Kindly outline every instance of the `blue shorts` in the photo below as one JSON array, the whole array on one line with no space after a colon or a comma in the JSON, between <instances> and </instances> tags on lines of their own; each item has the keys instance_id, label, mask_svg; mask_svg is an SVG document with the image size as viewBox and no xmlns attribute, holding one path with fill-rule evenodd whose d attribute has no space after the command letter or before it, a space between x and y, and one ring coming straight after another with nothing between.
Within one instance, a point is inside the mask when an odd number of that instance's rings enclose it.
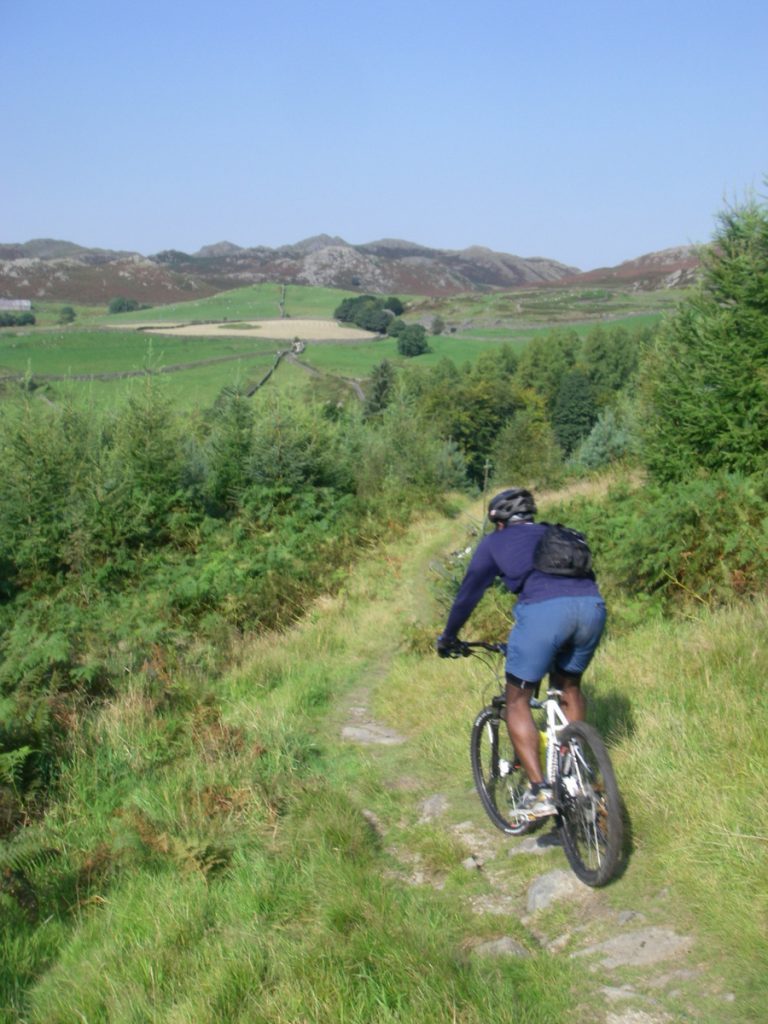
<instances>
[{"instance_id":1,"label":"blue shorts","mask_svg":"<svg viewBox=\"0 0 768 1024\"><path fill-rule=\"evenodd\" d=\"M515 610L515 623L509 635L505 671L521 680L537 684L547 673L555 669L578 676L587 668L601 637L606 621L606 608L602 598L593 596L555 598L539 602L518 604Z\"/></svg>"}]
</instances>

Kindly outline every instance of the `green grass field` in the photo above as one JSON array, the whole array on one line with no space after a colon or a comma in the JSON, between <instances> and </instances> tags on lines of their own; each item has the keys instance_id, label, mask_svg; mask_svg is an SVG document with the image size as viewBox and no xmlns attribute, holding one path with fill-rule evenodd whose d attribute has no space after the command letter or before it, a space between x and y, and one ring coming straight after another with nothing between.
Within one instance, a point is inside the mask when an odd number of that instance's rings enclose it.
<instances>
[{"instance_id":1,"label":"green grass field","mask_svg":"<svg viewBox=\"0 0 768 1024\"><path fill-rule=\"evenodd\" d=\"M302 360L325 372L360 378L367 377L375 365L386 359L399 366L431 366L448 357L458 365L468 362L473 363L484 352L508 343L519 351L535 332L517 332L500 330L492 337L485 334L468 336L448 335L428 338L432 351L415 359L409 359L398 354L396 339L386 338L372 342L338 345L328 344L309 346L301 356Z\"/></svg>"},{"instance_id":2,"label":"green grass field","mask_svg":"<svg viewBox=\"0 0 768 1024\"><path fill-rule=\"evenodd\" d=\"M0 336L0 375L29 374L38 380L46 375L61 376L140 372L148 369L162 373L163 389L180 408L193 408L211 404L224 387L247 385L261 379L273 363L279 345L273 341L248 338L179 338L149 335L135 331L79 330L69 329ZM112 405L136 386L140 378L133 377L108 380L56 381L44 384L49 400L64 398L75 402L82 400L99 407ZM197 364L187 369L164 373L162 368L185 364Z\"/></svg>"},{"instance_id":3,"label":"green grass field","mask_svg":"<svg viewBox=\"0 0 768 1024\"><path fill-rule=\"evenodd\" d=\"M129 313L105 316L102 322L114 326L152 321L187 322L196 321L216 321L278 318L281 314L280 305L282 293L282 285L269 283L255 285L223 292L208 298L186 302L154 307ZM285 311L289 317L310 317L331 318L334 310L349 293L338 289L287 285L285 289Z\"/></svg>"},{"instance_id":4,"label":"green grass field","mask_svg":"<svg viewBox=\"0 0 768 1024\"><path fill-rule=\"evenodd\" d=\"M154 335L128 330L117 331L61 329L57 330L0 335L0 374L21 373L64 375L120 372L195 362L236 355L273 354L279 346L273 341L241 337L218 337L188 338Z\"/></svg>"},{"instance_id":5,"label":"green grass field","mask_svg":"<svg viewBox=\"0 0 768 1024\"><path fill-rule=\"evenodd\" d=\"M163 392L177 408L187 410L206 408L214 402L224 388L244 389L262 379L274 362L273 355L257 354L255 356L161 375L155 378ZM72 381L56 382L46 387L46 395L53 401L66 399L76 405L81 402L95 408L109 408L118 404L135 389L144 386L145 377L126 379L84 382ZM307 374L298 367L283 364L269 382L269 388L298 389L306 383Z\"/></svg>"}]
</instances>

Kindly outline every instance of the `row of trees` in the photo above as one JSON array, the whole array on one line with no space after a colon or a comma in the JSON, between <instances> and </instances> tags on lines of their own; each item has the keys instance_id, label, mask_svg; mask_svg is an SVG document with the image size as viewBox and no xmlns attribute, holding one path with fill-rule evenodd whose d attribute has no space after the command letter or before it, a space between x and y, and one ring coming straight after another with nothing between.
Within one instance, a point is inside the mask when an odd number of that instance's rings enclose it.
<instances>
[{"instance_id":1,"label":"row of trees","mask_svg":"<svg viewBox=\"0 0 768 1024\"><path fill-rule=\"evenodd\" d=\"M334 312L334 317L341 322L353 323L362 329L370 330L396 338L398 352L405 357L413 357L430 351L427 339L427 330L421 324L408 324L400 317L406 308L397 296L381 297L366 295L344 299Z\"/></svg>"},{"instance_id":2,"label":"row of trees","mask_svg":"<svg viewBox=\"0 0 768 1024\"><path fill-rule=\"evenodd\" d=\"M598 553L601 582L615 593L635 596L638 615L680 602L713 605L764 593L768 580L768 549L765 542L768 499L768 205L753 199L721 213L712 245L702 252L703 271L700 285L638 350L639 365L600 413L591 434L574 452L586 463L585 451L612 459L621 451L642 472L642 487L622 486L604 499L569 506L567 514L589 535ZM625 373L593 337L590 348L604 357L583 363L589 337L575 362L596 389L618 382ZM545 396L543 365L537 382L533 349L521 356L517 372ZM572 370L547 392L561 395ZM559 418L553 405L553 423Z\"/></svg>"},{"instance_id":3,"label":"row of trees","mask_svg":"<svg viewBox=\"0 0 768 1024\"><path fill-rule=\"evenodd\" d=\"M334 318L341 322L352 323L364 330L368 330L378 333L386 333L390 322L395 318L401 316L405 308L401 300L395 296L384 297L366 294L344 299L334 311Z\"/></svg>"},{"instance_id":4,"label":"row of trees","mask_svg":"<svg viewBox=\"0 0 768 1024\"><path fill-rule=\"evenodd\" d=\"M33 312L29 311L24 311L16 312L5 310L0 311L0 327L28 326L36 324L36 318Z\"/></svg>"},{"instance_id":5,"label":"row of trees","mask_svg":"<svg viewBox=\"0 0 768 1024\"><path fill-rule=\"evenodd\" d=\"M761 201L751 200L721 213L713 243L702 252L703 271L700 285L657 330L602 324L581 337L573 330L559 329L537 335L518 356L510 347L484 354L473 366L457 367L446 359L433 368L409 368L399 373L385 360L372 373L364 415L371 420L394 403L418 410L466 455L471 481L481 482L490 464L497 478L543 480L562 470L563 459L590 469L628 456L641 465L662 487L711 473L765 474L768 445L768 207Z\"/></svg>"},{"instance_id":6,"label":"row of trees","mask_svg":"<svg viewBox=\"0 0 768 1024\"><path fill-rule=\"evenodd\" d=\"M151 308L150 304L141 303L137 300L131 298L127 298L123 296L119 296L112 299L108 305L108 313L115 314Z\"/></svg>"}]
</instances>

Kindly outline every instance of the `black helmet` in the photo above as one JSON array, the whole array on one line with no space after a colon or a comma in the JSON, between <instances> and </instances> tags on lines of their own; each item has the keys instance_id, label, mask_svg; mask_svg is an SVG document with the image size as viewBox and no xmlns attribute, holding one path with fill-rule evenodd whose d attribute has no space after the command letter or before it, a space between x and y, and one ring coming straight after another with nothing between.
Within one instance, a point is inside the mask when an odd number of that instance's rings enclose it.
<instances>
[{"instance_id":1,"label":"black helmet","mask_svg":"<svg viewBox=\"0 0 768 1024\"><path fill-rule=\"evenodd\" d=\"M526 521L532 519L536 512L536 506L533 496L528 490L520 488L512 488L499 493L489 502L488 515L490 520L495 523L516 520Z\"/></svg>"}]
</instances>

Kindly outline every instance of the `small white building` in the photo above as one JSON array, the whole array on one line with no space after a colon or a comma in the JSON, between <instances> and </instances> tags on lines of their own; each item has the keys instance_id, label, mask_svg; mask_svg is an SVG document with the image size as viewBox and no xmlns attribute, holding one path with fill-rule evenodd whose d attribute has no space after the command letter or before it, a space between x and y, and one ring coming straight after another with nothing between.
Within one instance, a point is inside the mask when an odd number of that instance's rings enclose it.
<instances>
[{"instance_id":1,"label":"small white building","mask_svg":"<svg viewBox=\"0 0 768 1024\"><path fill-rule=\"evenodd\" d=\"M31 300L25 299L14 299L0 298L0 310L9 311L31 311L32 305Z\"/></svg>"}]
</instances>

